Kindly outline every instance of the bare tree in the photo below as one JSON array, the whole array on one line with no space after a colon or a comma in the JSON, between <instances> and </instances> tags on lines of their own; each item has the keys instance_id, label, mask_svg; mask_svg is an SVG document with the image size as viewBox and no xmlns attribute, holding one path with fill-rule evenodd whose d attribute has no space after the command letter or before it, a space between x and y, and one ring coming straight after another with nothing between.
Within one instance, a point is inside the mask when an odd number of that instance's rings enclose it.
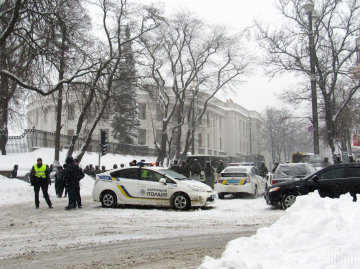
<instances>
[{"instance_id":1,"label":"bare tree","mask_svg":"<svg viewBox=\"0 0 360 269\"><path fill-rule=\"evenodd\" d=\"M97 108L97 113L94 117L88 134L76 157L80 162L84 154L92 139L93 134L106 109L110 102L115 82L121 80L121 68L127 55L123 55L127 51L125 48L128 44L137 40L142 36L158 27L158 10L151 8L144 8L135 12L133 8L129 6L126 0L116 1L106 0L102 0L97 2L97 6L102 11L102 25L106 38L106 43L101 46L106 51L99 67L88 79L88 83L89 91L77 122L77 129L72 139L68 156L72 155L75 144L78 138L87 114L90 108L96 104ZM130 24L132 27L132 35L124 33Z\"/></svg>"},{"instance_id":2,"label":"bare tree","mask_svg":"<svg viewBox=\"0 0 360 269\"><path fill-rule=\"evenodd\" d=\"M292 153L294 152L301 151L308 152L311 147L312 141L303 119L295 118L287 109L278 109L273 107L269 107L265 109L264 120L265 123L264 128L263 138L265 142L265 145L271 154L272 162L289 161Z\"/></svg>"},{"instance_id":3,"label":"bare tree","mask_svg":"<svg viewBox=\"0 0 360 269\"><path fill-rule=\"evenodd\" d=\"M243 72L248 63L240 52L238 38L228 35L224 27L210 26L205 24L190 14L182 12L167 20L152 34L144 36L141 40L143 57L141 62L142 70L145 75L139 84L142 89L148 92L150 97L161 106L162 117L161 142L154 141L158 154L157 160L162 164L165 158L171 158L181 152L182 127L185 123L189 114L194 108L194 101L198 95L207 94L205 104L196 119L191 119L191 122L199 120L205 112L209 101L217 92L234 82ZM193 132L189 131L191 136L187 138L183 152L188 149L193 139ZM175 139L175 153L170 152Z\"/></svg>"},{"instance_id":4,"label":"bare tree","mask_svg":"<svg viewBox=\"0 0 360 269\"><path fill-rule=\"evenodd\" d=\"M356 56L355 40L354 36L359 33L360 25L360 3L356 0L324 0L315 2L315 9L320 16L315 23L313 32L315 43L315 49L316 81L320 97L319 102L323 109L323 116L327 132L327 143L334 154L335 150L335 141L337 137L336 127L339 122L339 116L349 103L359 88L358 82L353 80L351 72ZM266 27L256 22L258 44L268 53L263 63L270 75L275 76L282 73L289 72L302 76L303 80L308 81L311 74L309 61L308 36L308 21L303 6L306 0L278 0L278 7L286 22L281 28ZM298 100L309 100L309 87L301 90L296 89L293 97ZM336 92L342 90L345 98L338 100Z\"/></svg>"}]
</instances>

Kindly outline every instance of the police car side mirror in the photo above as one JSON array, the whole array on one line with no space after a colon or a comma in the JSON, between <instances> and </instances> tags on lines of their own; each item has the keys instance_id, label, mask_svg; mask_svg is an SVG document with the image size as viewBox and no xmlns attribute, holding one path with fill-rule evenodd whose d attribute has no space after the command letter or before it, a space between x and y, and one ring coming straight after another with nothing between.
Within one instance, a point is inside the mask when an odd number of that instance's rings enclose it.
<instances>
[{"instance_id":1,"label":"police car side mirror","mask_svg":"<svg viewBox=\"0 0 360 269\"><path fill-rule=\"evenodd\" d=\"M161 178L159 181L159 183L166 184L166 179L165 178Z\"/></svg>"}]
</instances>

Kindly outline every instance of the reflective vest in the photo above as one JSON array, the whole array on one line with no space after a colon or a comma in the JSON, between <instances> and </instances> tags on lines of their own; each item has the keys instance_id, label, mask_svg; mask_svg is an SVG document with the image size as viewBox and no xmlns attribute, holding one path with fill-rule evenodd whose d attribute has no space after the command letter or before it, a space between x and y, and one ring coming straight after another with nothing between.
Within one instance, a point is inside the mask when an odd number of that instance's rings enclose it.
<instances>
[{"instance_id":1,"label":"reflective vest","mask_svg":"<svg viewBox=\"0 0 360 269\"><path fill-rule=\"evenodd\" d=\"M42 164L41 168L40 166L39 168L37 164L34 165L35 177L40 178L46 178L46 168L47 168L45 164Z\"/></svg>"}]
</instances>

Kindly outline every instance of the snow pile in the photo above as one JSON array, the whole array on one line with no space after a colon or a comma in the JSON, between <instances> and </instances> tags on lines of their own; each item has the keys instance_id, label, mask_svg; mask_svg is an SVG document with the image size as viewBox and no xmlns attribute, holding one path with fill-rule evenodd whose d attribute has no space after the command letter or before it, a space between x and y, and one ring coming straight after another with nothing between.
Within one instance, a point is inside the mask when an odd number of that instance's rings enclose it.
<instances>
[{"instance_id":1,"label":"snow pile","mask_svg":"<svg viewBox=\"0 0 360 269\"><path fill-rule=\"evenodd\" d=\"M296 203L286 211L286 214L270 227L259 229L256 235L249 237L243 237L229 242L221 258L216 260L207 256L199 269L232 268L245 269L287 268L355 268L360 266L360 203L354 203L349 195L340 196L340 199L320 198L317 192L304 196L298 197Z\"/></svg>"},{"instance_id":2,"label":"snow pile","mask_svg":"<svg viewBox=\"0 0 360 269\"><path fill-rule=\"evenodd\" d=\"M0 205L6 205L31 202L34 202L34 191L32 186L28 183L24 181L17 179L7 178L0 175ZM95 181L92 177L86 175L80 182L80 192L82 196L91 196L92 192ZM52 199L56 197L54 184L50 185L48 190L50 198ZM40 189L40 199L42 199L42 193Z\"/></svg>"},{"instance_id":3,"label":"snow pile","mask_svg":"<svg viewBox=\"0 0 360 269\"><path fill-rule=\"evenodd\" d=\"M34 193L33 189L30 185L30 184L18 179L11 179L0 175L0 205L4 205L18 203L27 202L33 200L34 200Z\"/></svg>"}]
</instances>

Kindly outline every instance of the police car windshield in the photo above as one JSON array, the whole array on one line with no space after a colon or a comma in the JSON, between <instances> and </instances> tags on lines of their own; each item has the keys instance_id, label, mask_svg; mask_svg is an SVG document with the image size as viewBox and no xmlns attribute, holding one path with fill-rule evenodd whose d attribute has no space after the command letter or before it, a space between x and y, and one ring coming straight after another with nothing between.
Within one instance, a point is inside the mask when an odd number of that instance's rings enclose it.
<instances>
[{"instance_id":1,"label":"police car windshield","mask_svg":"<svg viewBox=\"0 0 360 269\"><path fill-rule=\"evenodd\" d=\"M178 173L169 169L160 169L159 172L171 177L178 180L183 180L188 179L185 176Z\"/></svg>"}]
</instances>

